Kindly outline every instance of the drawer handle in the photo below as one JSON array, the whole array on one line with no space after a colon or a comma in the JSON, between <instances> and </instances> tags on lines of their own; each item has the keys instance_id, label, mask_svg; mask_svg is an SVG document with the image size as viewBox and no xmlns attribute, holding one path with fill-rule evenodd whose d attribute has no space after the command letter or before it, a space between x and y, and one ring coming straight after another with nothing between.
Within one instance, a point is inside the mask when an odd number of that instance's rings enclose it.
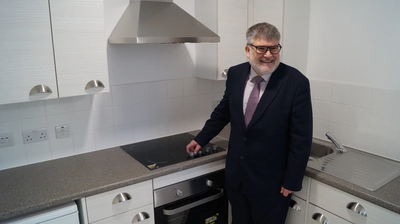
<instances>
[{"instance_id":1,"label":"drawer handle","mask_svg":"<svg viewBox=\"0 0 400 224\"><path fill-rule=\"evenodd\" d=\"M132 223L136 223L147 219L150 217L148 213L144 212L139 212L139 213L135 215L132 221Z\"/></svg>"},{"instance_id":2,"label":"drawer handle","mask_svg":"<svg viewBox=\"0 0 400 224\"><path fill-rule=\"evenodd\" d=\"M290 207L296 211L301 211L301 208L295 200L291 199L290 206Z\"/></svg>"},{"instance_id":3,"label":"drawer handle","mask_svg":"<svg viewBox=\"0 0 400 224\"><path fill-rule=\"evenodd\" d=\"M126 201L131 200L132 196L127 193L121 193L117 195L113 200L112 204L116 204Z\"/></svg>"},{"instance_id":4,"label":"drawer handle","mask_svg":"<svg viewBox=\"0 0 400 224\"><path fill-rule=\"evenodd\" d=\"M319 213L314 213L316 214L313 214L312 218L318 222L322 224L329 224L329 222L325 216Z\"/></svg>"},{"instance_id":5,"label":"drawer handle","mask_svg":"<svg viewBox=\"0 0 400 224\"><path fill-rule=\"evenodd\" d=\"M86 84L85 89L86 90L93 88L105 88L104 84L99 80L92 80L90 81Z\"/></svg>"},{"instance_id":6,"label":"drawer handle","mask_svg":"<svg viewBox=\"0 0 400 224\"><path fill-rule=\"evenodd\" d=\"M351 202L345 207L350 210L362 216L367 217L367 212L361 204L355 202Z\"/></svg>"},{"instance_id":7,"label":"drawer handle","mask_svg":"<svg viewBox=\"0 0 400 224\"><path fill-rule=\"evenodd\" d=\"M48 86L44 85L37 85L33 87L30 91L29 96L30 96L41 93L52 93L52 91Z\"/></svg>"}]
</instances>

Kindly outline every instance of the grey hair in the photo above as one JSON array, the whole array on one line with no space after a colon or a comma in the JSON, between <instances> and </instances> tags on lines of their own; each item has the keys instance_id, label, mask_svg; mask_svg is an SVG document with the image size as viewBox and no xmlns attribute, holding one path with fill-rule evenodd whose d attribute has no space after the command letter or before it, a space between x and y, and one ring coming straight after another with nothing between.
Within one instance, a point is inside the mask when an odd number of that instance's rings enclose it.
<instances>
[{"instance_id":1,"label":"grey hair","mask_svg":"<svg viewBox=\"0 0 400 224\"><path fill-rule=\"evenodd\" d=\"M280 41L280 33L277 28L273 25L265 22L261 23L259 23L254 25L249 28L248 29L246 33L246 44L251 44L255 38L256 39L261 38L269 41L276 40Z\"/></svg>"}]
</instances>

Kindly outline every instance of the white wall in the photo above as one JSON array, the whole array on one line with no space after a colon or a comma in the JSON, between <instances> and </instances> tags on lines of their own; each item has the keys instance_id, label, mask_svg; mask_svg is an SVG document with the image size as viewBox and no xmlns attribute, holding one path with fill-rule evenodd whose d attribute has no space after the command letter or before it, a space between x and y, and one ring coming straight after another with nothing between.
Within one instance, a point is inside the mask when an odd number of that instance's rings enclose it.
<instances>
[{"instance_id":1,"label":"white wall","mask_svg":"<svg viewBox=\"0 0 400 224\"><path fill-rule=\"evenodd\" d=\"M224 89L224 82L194 78L194 46L190 44L163 45L159 44L147 45L108 45L108 58L111 89L110 93L99 94L67 98L4 105L0 105L0 133L13 133L15 146L0 148L0 170L93 151L183 132L201 128L211 112L212 101L221 99ZM106 32L108 36L129 2L125 0L105 0ZM22 139L22 130L47 127L49 140L25 145ZM71 128L71 137L56 140L54 126L64 124L69 124ZM191 13L195 12L193 0L179 0L179 4Z\"/></svg>"},{"instance_id":2,"label":"white wall","mask_svg":"<svg viewBox=\"0 0 400 224\"><path fill-rule=\"evenodd\" d=\"M400 1L392 0L381 1L367 0L356 0L352 1L340 0L310 0L309 35L306 75L311 79L314 115L314 136L325 139L324 134L328 131L332 132L343 144L384 156L400 160L400 78L398 74L400 70L400 53L400 27L398 23L400 16L398 12Z\"/></svg>"}]
</instances>

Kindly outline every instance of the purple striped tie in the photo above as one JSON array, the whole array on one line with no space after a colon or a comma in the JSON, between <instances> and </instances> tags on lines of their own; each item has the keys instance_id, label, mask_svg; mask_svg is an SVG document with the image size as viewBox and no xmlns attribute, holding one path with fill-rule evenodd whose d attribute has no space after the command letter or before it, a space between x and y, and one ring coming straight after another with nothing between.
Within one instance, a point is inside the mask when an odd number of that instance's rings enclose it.
<instances>
[{"instance_id":1,"label":"purple striped tie","mask_svg":"<svg viewBox=\"0 0 400 224\"><path fill-rule=\"evenodd\" d=\"M250 94L249 98L245 112L245 121L246 127L248 126L257 106L259 99L260 87L260 83L265 80L260 76L256 76L250 81L254 83L254 87L251 93Z\"/></svg>"}]
</instances>

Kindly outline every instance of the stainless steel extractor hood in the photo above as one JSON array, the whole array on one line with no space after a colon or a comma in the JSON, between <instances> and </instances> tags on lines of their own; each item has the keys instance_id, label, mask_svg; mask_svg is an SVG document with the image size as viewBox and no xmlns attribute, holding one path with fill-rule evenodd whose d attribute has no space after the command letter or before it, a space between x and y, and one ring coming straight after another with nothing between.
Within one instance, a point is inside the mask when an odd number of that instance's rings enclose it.
<instances>
[{"instance_id":1,"label":"stainless steel extractor hood","mask_svg":"<svg viewBox=\"0 0 400 224\"><path fill-rule=\"evenodd\" d=\"M169 2L142 0L131 0L131 1L107 41L111 44L132 44L155 43L183 43L190 42L194 43L205 42L220 42L220 37L170 0Z\"/></svg>"}]
</instances>

